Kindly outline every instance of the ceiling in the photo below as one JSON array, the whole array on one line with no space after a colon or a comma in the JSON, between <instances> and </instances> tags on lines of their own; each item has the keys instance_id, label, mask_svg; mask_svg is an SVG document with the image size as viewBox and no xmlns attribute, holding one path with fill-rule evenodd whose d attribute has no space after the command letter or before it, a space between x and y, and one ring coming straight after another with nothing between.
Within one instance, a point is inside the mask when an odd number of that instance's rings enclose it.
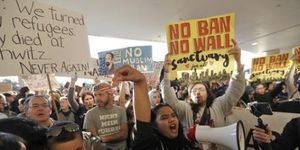
<instances>
[{"instance_id":1,"label":"ceiling","mask_svg":"<svg viewBox=\"0 0 300 150\"><path fill-rule=\"evenodd\" d=\"M243 50L254 52L260 52L276 50L287 50L300 45L300 0L212 0L34 0L53 5L80 12L84 14L88 32L89 35L124 38L140 40L166 42L165 29L165 25L169 23L184 20L197 19L234 12L236 15L236 38ZM253 46L256 41L258 44Z\"/></svg>"}]
</instances>

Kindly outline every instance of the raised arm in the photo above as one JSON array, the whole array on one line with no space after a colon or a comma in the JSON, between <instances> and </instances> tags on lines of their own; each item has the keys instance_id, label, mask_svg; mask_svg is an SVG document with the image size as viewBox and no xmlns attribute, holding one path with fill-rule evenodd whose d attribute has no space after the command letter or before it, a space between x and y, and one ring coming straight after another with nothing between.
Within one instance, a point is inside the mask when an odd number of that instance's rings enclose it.
<instances>
[{"instance_id":1,"label":"raised arm","mask_svg":"<svg viewBox=\"0 0 300 150\"><path fill-rule=\"evenodd\" d=\"M162 95L163 101L171 106L177 113L180 116L186 113L185 111L187 110L186 107L190 107L186 102L178 100L176 95L175 92L171 86L170 79L169 81L168 76L169 70L168 72L168 67L170 64L168 56L169 56L168 53L165 57L164 67L163 67L161 75L162 77L163 75L162 80L160 84L160 87L162 91Z\"/></svg>"},{"instance_id":2,"label":"raised arm","mask_svg":"<svg viewBox=\"0 0 300 150\"><path fill-rule=\"evenodd\" d=\"M145 76L142 73L128 65L125 65L120 68L117 69L114 75L113 80L113 85L115 85L120 82L125 81L132 81L134 84L134 92L133 96L134 112L135 118L137 121L148 122L150 123L150 113L151 115L150 107L150 103L149 99L148 94L147 84Z\"/></svg>"},{"instance_id":3,"label":"raised arm","mask_svg":"<svg viewBox=\"0 0 300 150\"><path fill-rule=\"evenodd\" d=\"M215 103L218 105L213 104L213 107L217 106L222 108L223 113L226 114L230 111L232 107L236 104L243 94L245 90L245 83L246 85L245 76L243 70L243 66L241 63L241 50L235 40L232 40L233 44L234 42L234 47L228 51L229 55L232 55L236 63L235 66L235 70L231 77L230 82L228 88L223 96L218 97L216 101L215 99Z\"/></svg>"},{"instance_id":4,"label":"raised arm","mask_svg":"<svg viewBox=\"0 0 300 150\"><path fill-rule=\"evenodd\" d=\"M295 92L297 92L297 88L294 83L295 83L294 80L294 76L296 68L295 57L296 56L292 56L291 61L292 59L292 64L291 68L290 68L286 78L285 80L287 88L288 96L288 98L294 98L292 97Z\"/></svg>"},{"instance_id":5,"label":"raised arm","mask_svg":"<svg viewBox=\"0 0 300 150\"><path fill-rule=\"evenodd\" d=\"M69 88L69 92L67 98L68 96L68 100L72 109L76 112L79 108L79 105L75 99L75 82L76 82L78 78L76 74L75 76L71 78L71 82Z\"/></svg>"}]
</instances>

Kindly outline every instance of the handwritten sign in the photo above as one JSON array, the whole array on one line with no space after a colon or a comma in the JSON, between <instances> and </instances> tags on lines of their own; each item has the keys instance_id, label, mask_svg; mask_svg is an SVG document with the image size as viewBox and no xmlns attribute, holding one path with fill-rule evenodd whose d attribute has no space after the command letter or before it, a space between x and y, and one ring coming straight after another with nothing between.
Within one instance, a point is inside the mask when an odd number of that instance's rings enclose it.
<instances>
[{"instance_id":1,"label":"handwritten sign","mask_svg":"<svg viewBox=\"0 0 300 150\"><path fill-rule=\"evenodd\" d=\"M89 60L86 60L89 65L89 69L81 72L73 72L59 73L55 73L55 75L60 76L64 76L73 77L76 73L78 77L81 78L94 79L100 75L98 70L99 66L99 62L98 59L94 58L90 58Z\"/></svg>"},{"instance_id":2,"label":"handwritten sign","mask_svg":"<svg viewBox=\"0 0 300 150\"><path fill-rule=\"evenodd\" d=\"M36 74L38 75L34 75L22 76L22 80L24 81L26 87L27 86L28 86L30 90L36 91L40 91L44 90L49 89L49 83L48 85L47 75L45 74ZM54 89L58 89L60 86L58 82L56 80L54 74L49 74L50 82L53 90Z\"/></svg>"},{"instance_id":3,"label":"handwritten sign","mask_svg":"<svg viewBox=\"0 0 300 150\"><path fill-rule=\"evenodd\" d=\"M171 71L169 78L171 80L176 78L176 74L171 72L177 72L178 78L183 72L192 73L195 69L199 73L212 70L218 74L220 70L226 69L227 72L231 72L233 69L233 64L228 54L227 55L227 50L233 47L231 41L234 37L234 22L235 18L233 13L228 14L201 19L184 21L167 25L166 29L167 31L167 38L168 50L170 55L169 60L171 61L171 65L169 70Z\"/></svg>"},{"instance_id":4,"label":"handwritten sign","mask_svg":"<svg viewBox=\"0 0 300 150\"><path fill-rule=\"evenodd\" d=\"M283 54L273 55L264 57L254 58L252 60L252 72L250 76L250 80L252 81L256 81L259 80L263 82L266 81L266 82L270 81L279 80L283 79L289 68L289 53L285 53Z\"/></svg>"},{"instance_id":5,"label":"handwritten sign","mask_svg":"<svg viewBox=\"0 0 300 150\"><path fill-rule=\"evenodd\" d=\"M0 92L4 92L2 93L7 92L12 90L12 84L10 83L0 83Z\"/></svg>"},{"instance_id":6,"label":"handwritten sign","mask_svg":"<svg viewBox=\"0 0 300 150\"><path fill-rule=\"evenodd\" d=\"M1 68L5 68L5 71L1 71L0 75L18 75L41 74L61 72L77 72L89 70L89 64L85 61L90 58L87 35L85 24L86 24L82 14L55 7L50 5L46 5L29 0L2 0L0 4L0 64Z\"/></svg>"},{"instance_id":7,"label":"handwritten sign","mask_svg":"<svg viewBox=\"0 0 300 150\"><path fill-rule=\"evenodd\" d=\"M98 53L100 66L99 67L99 72L101 76L110 75L112 75L116 69L125 64L129 64L130 65L134 68L142 72L146 72L153 71L152 47L153 46L136 46L134 47L128 47L120 49L105 51L100 52Z\"/></svg>"}]
</instances>

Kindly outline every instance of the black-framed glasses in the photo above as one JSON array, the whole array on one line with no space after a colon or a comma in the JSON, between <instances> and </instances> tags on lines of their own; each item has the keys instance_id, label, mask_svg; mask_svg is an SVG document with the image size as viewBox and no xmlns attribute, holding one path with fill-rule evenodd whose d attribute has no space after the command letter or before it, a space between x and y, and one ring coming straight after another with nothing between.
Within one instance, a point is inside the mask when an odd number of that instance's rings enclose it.
<instances>
[{"instance_id":1,"label":"black-framed glasses","mask_svg":"<svg viewBox=\"0 0 300 150\"><path fill-rule=\"evenodd\" d=\"M66 131L70 133L72 133L80 131L79 125L78 125L75 123L69 122L67 122L63 124L56 124L49 128L47 132L47 138L55 137L60 135L63 132L61 131Z\"/></svg>"}]
</instances>

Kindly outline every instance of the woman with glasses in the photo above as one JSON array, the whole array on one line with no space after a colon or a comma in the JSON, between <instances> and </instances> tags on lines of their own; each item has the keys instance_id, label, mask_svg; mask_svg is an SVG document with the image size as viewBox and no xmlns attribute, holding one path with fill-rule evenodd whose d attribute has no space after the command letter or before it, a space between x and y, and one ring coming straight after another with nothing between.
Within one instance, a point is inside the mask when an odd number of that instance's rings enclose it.
<instances>
[{"instance_id":1,"label":"woman with glasses","mask_svg":"<svg viewBox=\"0 0 300 150\"><path fill-rule=\"evenodd\" d=\"M233 40L234 47L228 51L228 54L233 56L237 66L236 70L232 75L229 85L225 94L221 96L216 98L206 83L199 82L189 85L188 92L191 98L191 103L186 102L178 100L173 90L167 77L168 70L166 69L167 63L164 68L165 72L163 81L162 81L161 85L163 100L173 108L178 114L180 121L183 125L185 133L187 129L192 127L196 124L205 125L209 125L213 127L225 126L225 116L229 113L231 109L238 101L243 94L245 89L245 79L243 70L243 66L241 63L241 51L237 43ZM165 61L168 62L168 60Z\"/></svg>"}]
</instances>

